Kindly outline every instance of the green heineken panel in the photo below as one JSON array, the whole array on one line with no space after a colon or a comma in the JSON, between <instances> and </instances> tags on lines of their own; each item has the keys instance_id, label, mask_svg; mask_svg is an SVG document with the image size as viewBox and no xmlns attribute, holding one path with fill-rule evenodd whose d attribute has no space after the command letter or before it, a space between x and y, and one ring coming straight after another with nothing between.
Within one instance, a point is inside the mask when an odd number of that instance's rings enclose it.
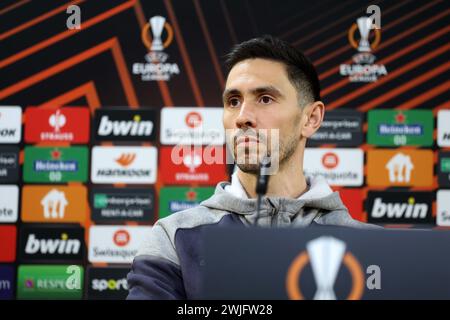
<instances>
[{"instance_id":1,"label":"green heineken panel","mask_svg":"<svg viewBox=\"0 0 450 320\"><path fill-rule=\"evenodd\" d=\"M25 159L23 169L23 178L25 182L38 183L55 183L78 182L86 182L88 175L88 148L79 146L75 147L31 147L29 146L24 149L25 155Z\"/></svg>"},{"instance_id":2,"label":"green heineken panel","mask_svg":"<svg viewBox=\"0 0 450 320\"><path fill-rule=\"evenodd\" d=\"M372 110L368 112L368 144L379 146L431 146L433 143L433 132L434 122L432 110Z\"/></svg>"},{"instance_id":3,"label":"green heineken panel","mask_svg":"<svg viewBox=\"0 0 450 320\"><path fill-rule=\"evenodd\" d=\"M170 214L197 206L201 202L209 198L214 194L215 187L200 187L196 188L186 187L164 187L160 189L159 204L159 218L163 218L170 215Z\"/></svg>"},{"instance_id":4,"label":"green heineken panel","mask_svg":"<svg viewBox=\"0 0 450 320\"><path fill-rule=\"evenodd\" d=\"M82 266L76 265L22 265L18 267L17 286L17 299L82 299L83 293L84 270Z\"/></svg>"}]
</instances>

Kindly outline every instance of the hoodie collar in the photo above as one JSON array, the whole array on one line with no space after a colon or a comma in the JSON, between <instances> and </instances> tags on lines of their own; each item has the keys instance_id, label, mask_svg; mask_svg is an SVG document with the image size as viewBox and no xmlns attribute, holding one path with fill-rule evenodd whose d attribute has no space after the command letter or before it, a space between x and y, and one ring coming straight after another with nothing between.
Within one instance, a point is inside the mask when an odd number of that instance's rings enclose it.
<instances>
[{"instance_id":1,"label":"hoodie collar","mask_svg":"<svg viewBox=\"0 0 450 320\"><path fill-rule=\"evenodd\" d=\"M306 180L308 188L307 192L303 193L297 200L310 200L322 198L329 195L333 193L332 189L329 186L324 177L321 176L311 177L306 176ZM231 184L224 185L224 190L228 192L234 196L238 198L245 199L249 199L249 198L238 177L237 172L233 172L231 179Z\"/></svg>"},{"instance_id":2,"label":"hoodie collar","mask_svg":"<svg viewBox=\"0 0 450 320\"><path fill-rule=\"evenodd\" d=\"M308 207L332 211L337 210L346 209L341 200L338 192L333 192L323 177L318 176L314 178L308 177L306 178L309 190L297 199L277 197L264 197L261 206L261 217L268 215L274 211L284 213L291 215L301 213L304 207ZM200 204L213 209L223 210L245 215L256 214L256 199L249 199L244 189L240 183L235 172L232 177L232 183L226 182L221 182L217 184L214 195Z\"/></svg>"}]
</instances>

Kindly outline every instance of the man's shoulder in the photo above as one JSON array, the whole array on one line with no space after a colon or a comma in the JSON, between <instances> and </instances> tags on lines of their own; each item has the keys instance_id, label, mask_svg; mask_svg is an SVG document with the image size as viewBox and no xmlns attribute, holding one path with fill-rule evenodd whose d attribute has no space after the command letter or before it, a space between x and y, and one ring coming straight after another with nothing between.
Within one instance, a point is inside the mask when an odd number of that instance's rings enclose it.
<instances>
[{"instance_id":1,"label":"man's shoulder","mask_svg":"<svg viewBox=\"0 0 450 320\"><path fill-rule=\"evenodd\" d=\"M373 229L375 230L380 229L384 229L380 226L376 225L367 223L354 219L350 214L346 208L343 209L332 211L325 214L321 215L317 218L315 222L321 225L329 225L342 226L359 229Z\"/></svg>"},{"instance_id":2,"label":"man's shoulder","mask_svg":"<svg viewBox=\"0 0 450 320\"><path fill-rule=\"evenodd\" d=\"M229 212L215 209L212 209L202 205L198 205L198 206L180 211L174 213L166 217L159 219L155 224L162 227L171 233L175 233L179 229L185 229L194 228L202 225L213 224L219 222L225 215L230 214Z\"/></svg>"}]
</instances>

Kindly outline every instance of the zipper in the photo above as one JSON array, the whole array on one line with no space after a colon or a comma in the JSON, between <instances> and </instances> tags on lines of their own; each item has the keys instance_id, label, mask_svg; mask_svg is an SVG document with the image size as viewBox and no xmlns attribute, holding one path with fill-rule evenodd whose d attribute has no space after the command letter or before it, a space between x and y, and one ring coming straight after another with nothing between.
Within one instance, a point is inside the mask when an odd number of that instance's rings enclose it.
<instances>
[{"instance_id":1,"label":"zipper","mask_svg":"<svg viewBox=\"0 0 450 320\"><path fill-rule=\"evenodd\" d=\"M271 207L271 213L270 211L271 220L270 224L272 227L277 225L277 221L276 221L275 217L278 213L278 209L275 206L270 200L269 198L266 198L267 201Z\"/></svg>"}]
</instances>

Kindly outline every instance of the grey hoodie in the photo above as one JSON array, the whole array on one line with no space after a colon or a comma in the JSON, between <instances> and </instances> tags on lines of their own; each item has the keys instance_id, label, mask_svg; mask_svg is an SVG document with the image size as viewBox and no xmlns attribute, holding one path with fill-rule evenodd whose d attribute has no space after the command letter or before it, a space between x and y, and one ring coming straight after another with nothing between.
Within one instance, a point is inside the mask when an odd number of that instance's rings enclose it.
<instances>
[{"instance_id":1,"label":"grey hoodie","mask_svg":"<svg viewBox=\"0 0 450 320\"><path fill-rule=\"evenodd\" d=\"M200 297L201 277L201 230L206 226L248 226L254 223L257 215L256 208L256 199L249 199L235 174L231 182L220 182L216 187L214 195L204 201L197 207L178 212L159 220L153 227L134 260L131 271L128 276L129 292L128 299L195 299ZM264 197L261 206L258 226L269 227L304 227L318 225L325 225L342 226L356 228L381 228L374 225L366 224L352 219L340 198L338 192L333 192L329 187L324 178L319 176L313 179L307 178L309 190L297 199L290 199L278 197Z\"/></svg>"}]
</instances>

